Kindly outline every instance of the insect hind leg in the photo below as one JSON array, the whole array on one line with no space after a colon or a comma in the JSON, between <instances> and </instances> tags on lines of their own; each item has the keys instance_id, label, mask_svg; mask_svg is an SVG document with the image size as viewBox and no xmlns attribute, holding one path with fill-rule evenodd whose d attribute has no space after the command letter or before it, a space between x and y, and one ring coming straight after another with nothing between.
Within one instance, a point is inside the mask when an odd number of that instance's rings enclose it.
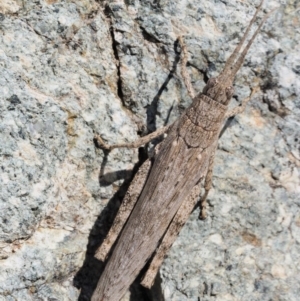
<instances>
[{"instance_id":1,"label":"insect hind leg","mask_svg":"<svg viewBox=\"0 0 300 301\"><path fill-rule=\"evenodd\" d=\"M95 253L95 257L104 262L111 248L115 242L122 229L128 218L133 208L136 203L141 192L147 179L147 177L151 167L151 160L149 159L145 161L136 174L131 184L128 189L110 230L102 244Z\"/></svg>"}]
</instances>

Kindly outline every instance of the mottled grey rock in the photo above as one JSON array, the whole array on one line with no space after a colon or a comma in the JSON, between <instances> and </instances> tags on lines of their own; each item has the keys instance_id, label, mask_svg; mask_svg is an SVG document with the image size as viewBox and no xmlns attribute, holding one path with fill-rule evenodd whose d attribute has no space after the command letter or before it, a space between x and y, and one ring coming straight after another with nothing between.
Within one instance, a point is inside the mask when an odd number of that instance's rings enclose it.
<instances>
[{"instance_id":1,"label":"mottled grey rock","mask_svg":"<svg viewBox=\"0 0 300 301\"><path fill-rule=\"evenodd\" d=\"M178 36L183 35L189 53L188 68L195 90L201 91L207 79L218 74L246 28L259 2L191 0L179 1L107 1L5 0L0 3L0 294L0 300L88 300L101 272L102 264L92 257L107 232L132 176L132 170L144 156L143 151L119 149L107 153L95 148L93 138L95 131L110 143L134 140L138 137L175 120L191 102L180 75ZM215 164L213 186L208 199L208 220L198 221L198 211L194 212L180 234L161 268L162 288L155 287L150 298L157 301L166 300L223 300L289 300L299 300L300 228L300 57L299 53L300 27L299 0L274 1L265 4L266 11L281 4L280 8L272 15L253 45L236 79L232 107L249 95L251 88L259 86L260 90L243 114L233 120L220 140ZM135 285L123 300L145 300L145 292Z\"/></svg>"}]
</instances>

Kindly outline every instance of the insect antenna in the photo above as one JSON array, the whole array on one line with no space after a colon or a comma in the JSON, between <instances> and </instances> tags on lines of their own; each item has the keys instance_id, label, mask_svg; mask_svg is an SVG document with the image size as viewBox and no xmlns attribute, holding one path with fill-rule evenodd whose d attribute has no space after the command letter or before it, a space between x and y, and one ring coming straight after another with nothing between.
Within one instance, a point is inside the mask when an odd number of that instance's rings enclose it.
<instances>
[{"instance_id":1,"label":"insect antenna","mask_svg":"<svg viewBox=\"0 0 300 301\"><path fill-rule=\"evenodd\" d=\"M231 68L231 67L236 59L247 37L252 26L256 19L257 15L259 12L261 8L264 1L265 0L262 0L258 7L257 7L256 11L251 20L242 38L239 43L236 47L235 49L228 59L223 70L224 73L228 72L228 69Z\"/></svg>"},{"instance_id":2,"label":"insect antenna","mask_svg":"<svg viewBox=\"0 0 300 301\"><path fill-rule=\"evenodd\" d=\"M238 71L242 65L246 55L253 42L257 35L260 31L261 28L270 15L277 9L277 7L272 10L266 15L265 15L263 19L249 41L244 49L234 64L231 68L230 74L230 78L233 79L235 75Z\"/></svg>"}]
</instances>

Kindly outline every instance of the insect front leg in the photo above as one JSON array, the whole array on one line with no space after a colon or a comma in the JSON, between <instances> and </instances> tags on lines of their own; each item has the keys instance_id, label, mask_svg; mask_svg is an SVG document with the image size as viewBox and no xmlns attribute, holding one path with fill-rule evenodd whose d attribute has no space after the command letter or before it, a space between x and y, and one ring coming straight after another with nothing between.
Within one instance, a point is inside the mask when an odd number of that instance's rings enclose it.
<instances>
[{"instance_id":1,"label":"insect front leg","mask_svg":"<svg viewBox=\"0 0 300 301\"><path fill-rule=\"evenodd\" d=\"M110 230L108 234L100 247L96 252L95 255L96 258L102 261L104 261L108 254L112 246L115 242L122 229L128 218L133 208L136 203L141 192L147 179L151 166L151 159L147 159L139 169L134 178L128 189Z\"/></svg>"},{"instance_id":2,"label":"insect front leg","mask_svg":"<svg viewBox=\"0 0 300 301\"><path fill-rule=\"evenodd\" d=\"M182 50L182 55L181 70L181 74L182 76L186 87L189 95L192 99L195 97L195 92L192 86L191 82L190 77L187 71L186 66L188 58L188 55L187 48L183 40L182 36L181 36L177 38L179 39L178 40Z\"/></svg>"},{"instance_id":3,"label":"insect front leg","mask_svg":"<svg viewBox=\"0 0 300 301\"><path fill-rule=\"evenodd\" d=\"M170 129L171 125L167 125L159 129L154 132L149 134L146 136L142 137L135 141L130 143L123 143L111 145L105 143L99 135L95 135L94 139L96 140L98 147L103 148L101 149L111 150L115 148L137 148L146 144L152 140L165 133Z\"/></svg>"},{"instance_id":4,"label":"insect front leg","mask_svg":"<svg viewBox=\"0 0 300 301\"><path fill-rule=\"evenodd\" d=\"M246 98L242 101L241 105L236 107L232 109L226 113L225 118L229 118L241 113L244 112L245 109L248 102L252 99L253 95L257 92L258 88L259 87L256 87L252 89L250 96Z\"/></svg>"},{"instance_id":5,"label":"insect front leg","mask_svg":"<svg viewBox=\"0 0 300 301\"><path fill-rule=\"evenodd\" d=\"M185 223L193 209L196 205L200 193L201 187L200 183L194 187L191 193L184 201L175 215L166 232L155 254L150 263L150 265L142 280L141 284L145 287L149 288L152 286L157 273L163 261L164 257L172 245L181 229Z\"/></svg>"}]
</instances>

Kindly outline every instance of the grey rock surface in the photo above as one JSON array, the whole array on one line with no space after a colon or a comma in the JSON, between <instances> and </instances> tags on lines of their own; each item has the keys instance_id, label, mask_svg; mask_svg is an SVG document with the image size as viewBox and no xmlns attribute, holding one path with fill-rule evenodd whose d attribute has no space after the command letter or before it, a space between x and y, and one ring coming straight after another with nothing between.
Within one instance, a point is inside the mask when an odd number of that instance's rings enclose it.
<instances>
[{"instance_id":1,"label":"grey rock surface","mask_svg":"<svg viewBox=\"0 0 300 301\"><path fill-rule=\"evenodd\" d=\"M132 176L145 155L143 150L116 149L108 153L95 148L93 138L95 131L110 143L131 141L176 119L191 102L180 75L179 48L176 42L178 36L183 35L189 53L188 68L195 91L201 91L207 79L218 74L247 26L259 1L228 0L142 1L135 0L113 1L1 0L0 6L0 300L89 300L103 267L93 256L108 230ZM155 290L149 292L151 300L216 301L299 300L300 290L300 65L300 2L296 0L271 1L264 4L265 12L280 4L279 9L272 15L253 45L236 79L232 107L249 95L251 88L259 86L259 91L244 113L234 119L220 140L215 164L213 186L209 199L208 220L200 221L196 210L181 232L161 268L161 296ZM148 300L145 292L135 284L123 300Z\"/></svg>"}]
</instances>

